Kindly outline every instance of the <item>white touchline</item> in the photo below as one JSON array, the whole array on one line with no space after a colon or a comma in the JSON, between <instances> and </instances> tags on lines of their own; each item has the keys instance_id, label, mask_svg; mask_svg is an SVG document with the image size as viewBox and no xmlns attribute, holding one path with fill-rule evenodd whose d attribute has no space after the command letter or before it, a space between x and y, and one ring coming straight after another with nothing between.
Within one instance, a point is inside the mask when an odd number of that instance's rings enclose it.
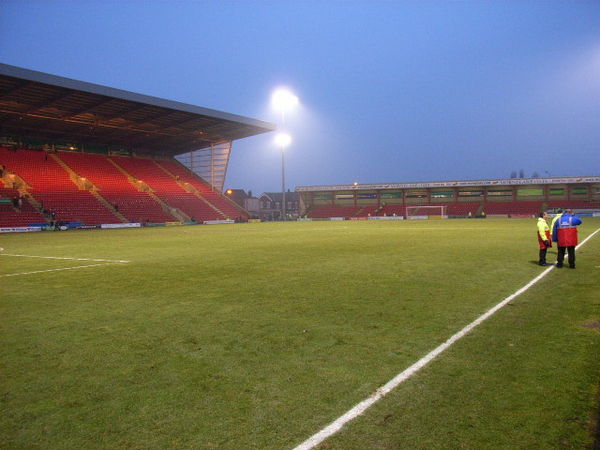
<instances>
[{"instance_id":1,"label":"white touchline","mask_svg":"<svg viewBox=\"0 0 600 450\"><path fill-rule=\"evenodd\" d=\"M114 262L106 262L99 264L92 264L62 268L50 269L35 271L18 273L10 274L4 274L0 275L0 277L8 277L24 275L43 273L50 272L69 270L84 268L89 267L93 267L109 265L114 264Z\"/></svg>"},{"instance_id":2,"label":"white touchline","mask_svg":"<svg viewBox=\"0 0 600 450\"><path fill-rule=\"evenodd\" d=\"M343 426L363 413L370 407L410 377L416 373L476 327L494 314L515 298L529 289L553 270L556 266L552 265L540 274L514 293L509 296L451 337L447 341L443 343L378 389L368 398L362 401L334 421L299 445L293 450L308 450L312 449L328 438L340 431ZM581 247L600 230L597 229L578 245L577 248Z\"/></svg>"}]
</instances>

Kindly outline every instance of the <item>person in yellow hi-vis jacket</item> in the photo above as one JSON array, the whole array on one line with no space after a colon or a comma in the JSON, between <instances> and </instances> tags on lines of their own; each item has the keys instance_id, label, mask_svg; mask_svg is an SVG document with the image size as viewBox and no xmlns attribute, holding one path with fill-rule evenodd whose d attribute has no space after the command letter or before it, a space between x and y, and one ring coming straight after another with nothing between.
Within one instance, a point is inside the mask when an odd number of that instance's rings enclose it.
<instances>
[{"instance_id":1,"label":"person in yellow hi-vis jacket","mask_svg":"<svg viewBox=\"0 0 600 450\"><path fill-rule=\"evenodd\" d=\"M547 249L552 246L551 241L550 227L547 222L548 216L545 212L541 212L539 216L537 223L537 237L539 245L539 266L547 266L546 257Z\"/></svg>"}]
</instances>

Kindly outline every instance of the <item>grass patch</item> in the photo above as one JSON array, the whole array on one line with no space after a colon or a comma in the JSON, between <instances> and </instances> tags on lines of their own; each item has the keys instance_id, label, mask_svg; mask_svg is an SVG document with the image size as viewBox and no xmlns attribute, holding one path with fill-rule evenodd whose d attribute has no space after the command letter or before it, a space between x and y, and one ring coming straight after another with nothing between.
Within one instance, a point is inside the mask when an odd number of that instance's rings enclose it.
<instances>
[{"instance_id":1,"label":"grass patch","mask_svg":"<svg viewBox=\"0 0 600 450\"><path fill-rule=\"evenodd\" d=\"M130 260L128 264L2 278L1 365L2 438L7 447L286 448L301 442L538 274L534 220L486 220L387 222L330 222L232 225L9 235L1 237L6 253ZM510 428L514 446L525 448L544 434L549 445L579 446L588 436L600 343L598 331L579 325L598 317L598 241L596 237L578 253L578 270L556 272L464 340L325 445L340 448L444 447L450 436L458 447L503 446L502 434ZM24 259L16 262L0 255L0 273L35 270L65 261ZM583 237L599 227L600 221L587 219L580 232ZM559 422L565 424L558 432L546 432Z\"/></svg>"}]
</instances>

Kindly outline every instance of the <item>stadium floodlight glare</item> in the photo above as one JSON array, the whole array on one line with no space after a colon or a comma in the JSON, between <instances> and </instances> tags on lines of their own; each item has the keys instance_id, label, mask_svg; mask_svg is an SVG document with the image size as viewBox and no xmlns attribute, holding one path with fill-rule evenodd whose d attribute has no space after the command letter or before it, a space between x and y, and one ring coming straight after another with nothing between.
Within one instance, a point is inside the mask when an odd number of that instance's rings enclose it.
<instances>
[{"instance_id":1,"label":"stadium floodlight glare","mask_svg":"<svg viewBox=\"0 0 600 450\"><path fill-rule=\"evenodd\" d=\"M272 105L274 109L282 113L282 119L284 119L284 113L289 110L290 110L299 103L299 98L286 88L278 88L272 95Z\"/></svg>"},{"instance_id":2,"label":"stadium floodlight glare","mask_svg":"<svg viewBox=\"0 0 600 450\"><path fill-rule=\"evenodd\" d=\"M291 136L289 134L285 133L278 133L275 137L275 142L280 148L284 149L290 145L292 140Z\"/></svg>"}]
</instances>

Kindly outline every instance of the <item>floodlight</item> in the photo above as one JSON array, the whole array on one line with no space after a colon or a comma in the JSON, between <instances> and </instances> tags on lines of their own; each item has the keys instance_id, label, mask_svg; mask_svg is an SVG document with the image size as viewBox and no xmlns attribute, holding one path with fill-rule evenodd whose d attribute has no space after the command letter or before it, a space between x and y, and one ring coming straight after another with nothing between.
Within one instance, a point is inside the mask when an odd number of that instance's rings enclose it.
<instances>
[{"instance_id":1,"label":"floodlight","mask_svg":"<svg viewBox=\"0 0 600 450\"><path fill-rule=\"evenodd\" d=\"M280 121L280 129L285 128L285 119L286 111L289 111L299 103L299 98L289 90L284 88L279 88L273 92L271 100L273 108L279 112L281 116ZM281 148L282 166L282 203L281 220L287 220L286 211L285 174L285 148L291 144L291 136L285 133L279 133L275 138L275 143Z\"/></svg>"},{"instance_id":2,"label":"floodlight","mask_svg":"<svg viewBox=\"0 0 600 450\"><path fill-rule=\"evenodd\" d=\"M291 109L298 104L299 100L297 96L287 89L283 88L279 88L273 93L272 98L272 104L275 109L283 112Z\"/></svg>"},{"instance_id":3,"label":"floodlight","mask_svg":"<svg viewBox=\"0 0 600 450\"><path fill-rule=\"evenodd\" d=\"M275 142L278 146L282 148L282 149L288 147L291 143L292 139L290 135L286 133L278 133L275 137Z\"/></svg>"}]
</instances>

